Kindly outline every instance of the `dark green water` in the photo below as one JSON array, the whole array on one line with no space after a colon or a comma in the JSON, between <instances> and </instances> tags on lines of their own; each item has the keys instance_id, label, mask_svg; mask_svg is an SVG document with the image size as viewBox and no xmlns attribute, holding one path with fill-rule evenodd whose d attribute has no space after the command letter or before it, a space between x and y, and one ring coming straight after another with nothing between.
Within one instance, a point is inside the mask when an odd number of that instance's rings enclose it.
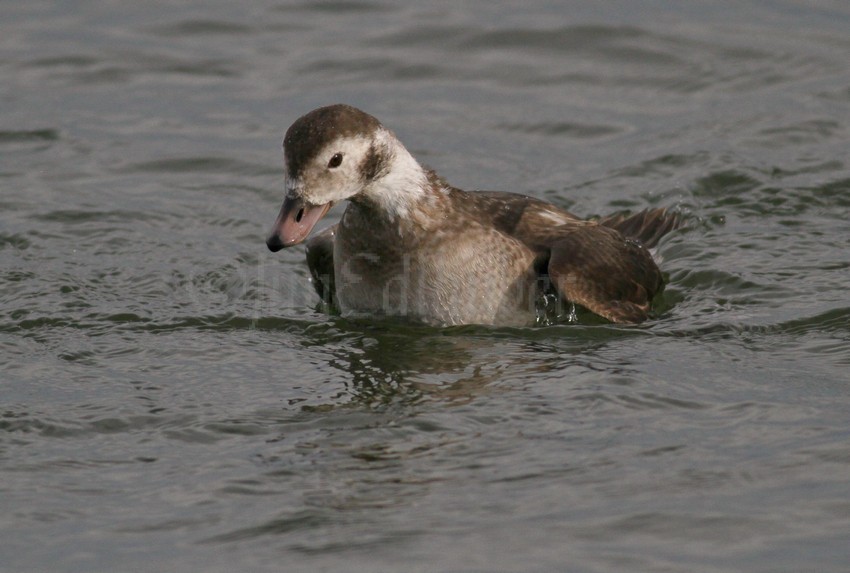
<instances>
[{"instance_id":1,"label":"dark green water","mask_svg":"<svg viewBox=\"0 0 850 573\"><path fill-rule=\"evenodd\" d=\"M524 3L520 9L498 2L396 4L375 2L3 3L0 17L0 571L311 571L845 572L850 562L850 79L850 8L838 2ZM670 279L654 320L634 328L591 323L520 330L467 327L441 330L345 320L319 312L300 248L271 255L262 241L282 201L281 134L294 119L314 107L341 100L378 115L420 159L457 186L529 192L586 216L661 205L685 212L688 227L665 238L657 252Z\"/></svg>"}]
</instances>

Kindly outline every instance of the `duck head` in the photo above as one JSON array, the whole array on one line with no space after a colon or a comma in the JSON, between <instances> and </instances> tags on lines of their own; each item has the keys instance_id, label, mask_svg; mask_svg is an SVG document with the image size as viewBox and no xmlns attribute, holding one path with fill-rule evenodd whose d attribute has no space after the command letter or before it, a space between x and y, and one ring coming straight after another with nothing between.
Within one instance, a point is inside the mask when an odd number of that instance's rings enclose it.
<instances>
[{"instance_id":1,"label":"duck head","mask_svg":"<svg viewBox=\"0 0 850 573\"><path fill-rule=\"evenodd\" d=\"M386 185L378 184L394 171L425 173L391 132L382 126L376 118L356 108L341 104L316 109L296 120L287 131L283 142L286 177L286 197L266 243L272 252L303 242L315 225L335 203L346 200L361 201L374 204L380 208L392 208L397 201L396 195L403 192L396 183ZM410 180L408 184L417 185L418 181Z\"/></svg>"}]
</instances>

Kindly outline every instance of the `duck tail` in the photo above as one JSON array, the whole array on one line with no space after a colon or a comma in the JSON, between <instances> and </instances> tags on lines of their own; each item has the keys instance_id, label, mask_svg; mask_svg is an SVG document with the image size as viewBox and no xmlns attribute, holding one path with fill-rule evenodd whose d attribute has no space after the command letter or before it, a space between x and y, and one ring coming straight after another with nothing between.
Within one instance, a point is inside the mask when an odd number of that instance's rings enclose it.
<instances>
[{"instance_id":1,"label":"duck tail","mask_svg":"<svg viewBox=\"0 0 850 573\"><path fill-rule=\"evenodd\" d=\"M617 230L626 237L640 242L645 248L653 248L663 236L683 225L684 221L680 213L669 211L663 207L654 209L647 209L631 215L621 214L615 214L599 219L599 224Z\"/></svg>"}]
</instances>

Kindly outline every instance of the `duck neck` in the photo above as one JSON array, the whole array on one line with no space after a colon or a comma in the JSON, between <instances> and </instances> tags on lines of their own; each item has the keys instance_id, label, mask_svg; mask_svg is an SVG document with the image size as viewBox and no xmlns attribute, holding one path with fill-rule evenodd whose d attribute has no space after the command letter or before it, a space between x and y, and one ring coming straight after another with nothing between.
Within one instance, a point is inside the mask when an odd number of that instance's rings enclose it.
<instances>
[{"instance_id":1,"label":"duck neck","mask_svg":"<svg viewBox=\"0 0 850 573\"><path fill-rule=\"evenodd\" d=\"M390 132L382 132L375 142L383 161L380 171L359 197L352 201L376 212L375 214L390 221L400 221L408 218L424 205L430 202L433 192L428 173L396 138Z\"/></svg>"}]
</instances>

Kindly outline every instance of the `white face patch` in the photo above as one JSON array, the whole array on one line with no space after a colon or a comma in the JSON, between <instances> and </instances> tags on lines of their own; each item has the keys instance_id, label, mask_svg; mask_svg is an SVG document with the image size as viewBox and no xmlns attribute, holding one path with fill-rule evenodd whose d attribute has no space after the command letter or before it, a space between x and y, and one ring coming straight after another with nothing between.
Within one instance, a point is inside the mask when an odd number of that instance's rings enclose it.
<instances>
[{"instance_id":1,"label":"white face patch","mask_svg":"<svg viewBox=\"0 0 850 573\"><path fill-rule=\"evenodd\" d=\"M359 196L371 203L390 218L405 217L412 206L426 191L428 182L426 173L399 141L388 130L380 129L371 138L364 135L339 138L324 147L297 179L287 182L287 190L302 196L307 202L316 205L342 201ZM384 166L376 179L370 181L362 170L375 152L379 153Z\"/></svg>"},{"instance_id":2,"label":"white face patch","mask_svg":"<svg viewBox=\"0 0 850 573\"><path fill-rule=\"evenodd\" d=\"M360 193L363 187L359 166L368 154L370 147L370 140L364 136L338 138L322 149L300 174L299 179L301 183L296 189L307 202L316 205L342 201ZM339 158L333 159L338 154Z\"/></svg>"}]
</instances>

